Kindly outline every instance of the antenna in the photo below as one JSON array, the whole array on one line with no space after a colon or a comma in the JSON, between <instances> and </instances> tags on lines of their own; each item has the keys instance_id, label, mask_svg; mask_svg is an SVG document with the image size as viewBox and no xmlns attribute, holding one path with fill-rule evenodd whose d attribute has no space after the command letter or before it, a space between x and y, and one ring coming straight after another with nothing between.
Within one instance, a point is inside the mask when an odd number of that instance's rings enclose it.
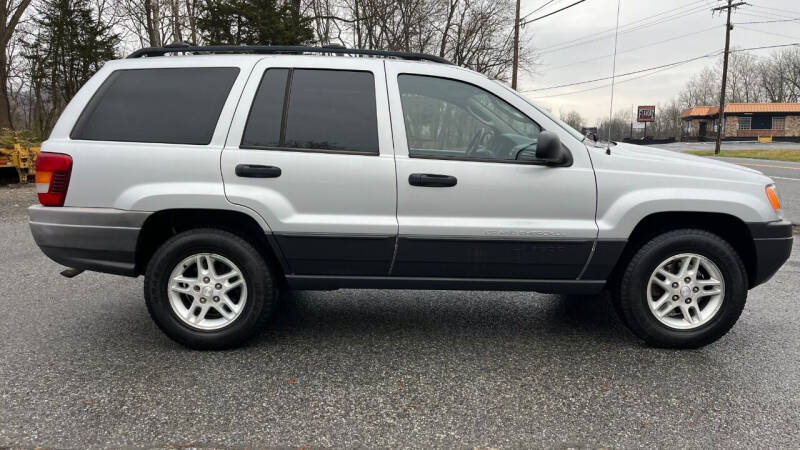
<instances>
[{"instance_id":1,"label":"antenna","mask_svg":"<svg viewBox=\"0 0 800 450\"><path fill-rule=\"evenodd\" d=\"M611 126L613 119L613 104L615 80L616 59L617 51L617 46L619 26L619 19L621 0L618 0L618 4L616 18L614 49L612 67L612 73L611 92L609 116L609 122L606 154L610 156L611 152L610 144L611 142Z\"/></svg>"}]
</instances>

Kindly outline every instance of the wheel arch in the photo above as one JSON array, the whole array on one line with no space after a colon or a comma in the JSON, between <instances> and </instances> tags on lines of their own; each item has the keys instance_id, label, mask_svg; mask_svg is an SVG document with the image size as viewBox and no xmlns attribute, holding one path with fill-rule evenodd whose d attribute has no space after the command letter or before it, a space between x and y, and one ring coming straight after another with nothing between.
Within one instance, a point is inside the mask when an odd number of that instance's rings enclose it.
<instances>
[{"instance_id":1,"label":"wheel arch","mask_svg":"<svg viewBox=\"0 0 800 450\"><path fill-rule=\"evenodd\" d=\"M746 223L739 218L729 214L715 212L687 211L670 211L654 213L644 217L635 225L620 256L611 272L609 279L614 280L619 276L635 253L639 248L655 236L672 230L689 228L703 230L717 235L726 241L734 248L741 258L746 268L748 279L748 288L753 287L757 272L757 260L756 251L752 235Z\"/></svg>"},{"instance_id":2,"label":"wheel arch","mask_svg":"<svg viewBox=\"0 0 800 450\"><path fill-rule=\"evenodd\" d=\"M144 273L150 260L157 249L171 237L179 233L193 229L202 228L217 228L231 232L252 243L269 265L279 272L280 280L287 272L287 267L279 247L272 237L271 231L257 220L245 212L219 209L168 209L155 212L146 219L141 228L137 242L135 256L135 274L139 275Z\"/></svg>"}]
</instances>

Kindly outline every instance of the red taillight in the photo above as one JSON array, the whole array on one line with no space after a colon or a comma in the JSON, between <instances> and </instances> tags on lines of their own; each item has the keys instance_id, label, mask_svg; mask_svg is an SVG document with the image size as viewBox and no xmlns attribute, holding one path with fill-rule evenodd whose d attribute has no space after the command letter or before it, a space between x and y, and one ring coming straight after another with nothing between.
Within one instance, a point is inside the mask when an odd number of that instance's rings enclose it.
<instances>
[{"instance_id":1,"label":"red taillight","mask_svg":"<svg viewBox=\"0 0 800 450\"><path fill-rule=\"evenodd\" d=\"M72 159L69 155L57 153L40 152L37 159L36 166L36 183L38 198L41 204L45 206L63 206L68 188L72 165Z\"/></svg>"}]
</instances>

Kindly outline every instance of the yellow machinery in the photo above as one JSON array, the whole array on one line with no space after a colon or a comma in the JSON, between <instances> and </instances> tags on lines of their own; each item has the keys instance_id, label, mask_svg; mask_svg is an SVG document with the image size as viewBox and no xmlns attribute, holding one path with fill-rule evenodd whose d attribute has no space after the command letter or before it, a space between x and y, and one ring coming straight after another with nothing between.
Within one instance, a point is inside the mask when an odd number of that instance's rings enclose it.
<instances>
[{"instance_id":1,"label":"yellow machinery","mask_svg":"<svg viewBox=\"0 0 800 450\"><path fill-rule=\"evenodd\" d=\"M29 178L35 174L35 167L36 159L40 150L39 146L23 146L16 142L12 148L0 148L0 169L5 168L12 168L16 170L19 178L19 183L23 184L28 182Z\"/></svg>"}]
</instances>

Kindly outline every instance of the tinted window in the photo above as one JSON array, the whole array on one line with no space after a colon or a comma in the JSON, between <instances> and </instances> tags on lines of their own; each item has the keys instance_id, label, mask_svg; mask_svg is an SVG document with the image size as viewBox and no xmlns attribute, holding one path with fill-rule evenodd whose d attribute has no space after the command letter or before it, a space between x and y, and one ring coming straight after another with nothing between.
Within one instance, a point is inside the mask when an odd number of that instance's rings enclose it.
<instances>
[{"instance_id":1,"label":"tinted window","mask_svg":"<svg viewBox=\"0 0 800 450\"><path fill-rule=\"evenodd\" d=\"M284 146L292 148L354 151L378 154L378 140L374 76L369 72L351 71L295 69L291 77L290 97L286 117Z\"/></svg>"},{"instance_id":2,"label":"tinted window","mask_svg":"<svg viewBox=\"0 0 800 450\"><path fill-rule=\"evenodd\" d=\"M541 129L539 125L499 97L473 85L453 80L428 76L400 75L398 81L410 156L444 158L503 160L531 160L535 154L535 148Z\"/></svg>"},{"instance_id":3,"label":"tinted window","mask_svg":"<svg viewBox=\"0 0 800 450\"><path fill-rule=\"evenodd\" d=\"M90 101L70 135L74 139L160 143L183 144L209 144L224 103L239 72L239 68L161 68L152 69L120 70L113 72Z\"/></svg>"},{"instance_id":4,"label":"tinted window","mask_svg":"<svg viewBox=\"0 0 800 450\"><path fill-rule=\"evenodd\" d=\"M289 69L271 69L266 71L262 79L252 105L242 140L242 146L252 146L275 147L280 146L280 136L287 78Z\"/></svg>"}]
</instances>

